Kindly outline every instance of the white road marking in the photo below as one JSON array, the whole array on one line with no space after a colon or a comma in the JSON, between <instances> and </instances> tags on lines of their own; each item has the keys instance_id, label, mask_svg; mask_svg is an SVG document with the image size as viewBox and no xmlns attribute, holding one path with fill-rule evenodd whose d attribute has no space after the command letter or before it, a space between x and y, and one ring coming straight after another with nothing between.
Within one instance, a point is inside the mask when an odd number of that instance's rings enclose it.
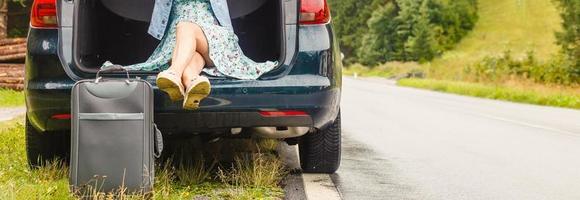
<instances>
[{"instance_id":1,"label":"white road marking","mask_svg":"<svg viewBox=\"0 0 580 200\"><path fill-rule=\"evenodd\" d=\"M568 131L550 127L539 125L532 124L516 120L513 120L501 117L490 115L478 113L470 113L472 112L468 113L471 114L487 118L506 122L534 128L542 129L545 130L555 132L566 135L573 136L579 136L580 133L576 133Z\"/></svg>"},{"instance_id":2,"label":"white road marking","mask_svg":"<svg viewBox=\"0 0 580 200\"><path fill-rule=\"evenodd\" d=\"M312 200L340 200L341 198L336 187L328 174L303 174L304 187L307 199Z\"/></svg>"},{"instance_id":3,"label":"white road marking","mask_svg":"<svg viewBox=\"0 0 580 200\"><path fill-rule=\"evenodd\" d=\"M331 178L329 174L301 174L303 185L304 195L306 199L313 200L340 200L341 198L337 188ZM293 170L299 170L300 166L298 146L290 146L283 142L278 145L277 149L280 154L280 158L285 162L287 168ZM302 199L304 197L298 197L294 196L294 198L298 198ZM295 187L298 188L303 188L301 187Z\"/></svg>"}]
</instances>

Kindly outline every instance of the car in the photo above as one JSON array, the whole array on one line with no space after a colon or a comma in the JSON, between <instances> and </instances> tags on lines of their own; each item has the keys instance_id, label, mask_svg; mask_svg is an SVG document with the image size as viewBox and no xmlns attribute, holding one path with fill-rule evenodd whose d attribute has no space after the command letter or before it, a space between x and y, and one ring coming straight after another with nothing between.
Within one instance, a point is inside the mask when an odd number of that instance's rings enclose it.
<instances>
[{"instance_id":1,"label":"car","mask_svg":"<svg viewBox=\"0 0 580 200\"><path fill-rule=\"evenodd\" d=\"M340 50L333 31L329 7L326 0L263 0L241 1L229 0L229 4L232 21L240 45L247 56L257 61L276 60L281 64L255 81L210 77L212 88L210 96L204 100L197 111L186 111L181 108L181 102L171 102L167 95L155 86L156 72L131 71L132 78L139 78L147 81L154 86L155 122L165 136L183 136L202 134L214 137L245 137L256 136L283 140L292 145L298 145L300 161L304 172L319 173L334 173L340 165L341 139L340 103L342 80L342 67ZM40 166L48 160L57 159L66 159L70 152L70 96L73 85L80 80L93 78L103 62L107 60L124 65L144 61L160 42L146 33L155 0L149 0L35 0L31 9L31 18L28 36L25 74L26 116L26 148L30 167ZM125 73L108 73L109 77L122 77Z\"/></svg>"}]
</instances>

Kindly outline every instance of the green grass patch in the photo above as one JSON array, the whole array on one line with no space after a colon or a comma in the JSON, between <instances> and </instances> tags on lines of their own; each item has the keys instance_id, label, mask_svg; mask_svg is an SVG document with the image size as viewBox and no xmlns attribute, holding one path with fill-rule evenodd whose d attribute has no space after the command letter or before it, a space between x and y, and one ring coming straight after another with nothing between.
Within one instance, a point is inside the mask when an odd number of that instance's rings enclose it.
<instances>
[{"instance_id":1,"label":"green grass patch","mask_svg":"<svg viewBox=\"0 0 580 200\"><path fill-rule=\"evenodd\" d=\"M558 92L551 90L545 91L533 90L522 88L516 88L497 85L491 85L479 83L475 83L452 81L428 79L403 79L398 81L398 85L403 86L425 89L462 95L478 97L492 99L512 101L516 102L540 105L580 109L580 94L576 93L562 91Z\"/></svg>"},{"instance_id":2,"label":"green grass patch","mask_svg":"<svg viewBox=\"0 0 580 200\"><path fill-rule=\"evenodd\" d=\"M24 93L20 91L16 91L7 89L1 89L0 87L0 107L13 107L24 106Z\"/></svg>"},{"instance_id":3,"label":"green grass patch","mask_svg":"<svg viewBox=\"0 0 580 200\"><path fill-rule=\"evenodd\" d=\"M279 182L285 174L285 169L280 160L274 154L255 152L248 154L240 154L232 164L213 164L207 165L201 161L187 167L183 165L174 165L169 162L159 166L156 172L155 186L152 199L192 199L196 198L209 199L282 199L284 194ZM23 117L13 121L0 123L0 164L0 199L77 199L70 192L68 182L68 167L60 161L55 161L42 168L32 170L28 167L26 158L23 119ZM112 194L94 193L96 199L147 199L146 194L125 194L122 190Z\"/></svg>"},{"instance_id":4,"label":"green grass patch","mask_svg":"<svg viewBox=\"0 0 580 200\"><path fill-rule=\"evenodd\" d=\"M485 0L478 1L479 11L479 19L473 31L464 38L453 50L445 52L441 57L434 60L428 65L423 66L427 69L429 78L453 80L466 79L465 75L464 68L479 62L486 57L500 56L503 52L510 51L514 58L525 58L528 51L533 51L539 61L549 60L552 56L558 52L560 48L556 45L555 31L561 30L561 20L558 9L553 1L547 0Z\"/></svg>"}]
</instances>

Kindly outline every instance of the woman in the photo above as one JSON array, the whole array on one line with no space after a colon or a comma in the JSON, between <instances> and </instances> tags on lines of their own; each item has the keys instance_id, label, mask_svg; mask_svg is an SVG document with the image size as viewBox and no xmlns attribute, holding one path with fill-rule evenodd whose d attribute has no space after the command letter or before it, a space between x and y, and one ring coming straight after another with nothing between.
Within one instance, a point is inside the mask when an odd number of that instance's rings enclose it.
<instances>
[{"instance_id":1,"label":"woman","mask_svg":"<svg viewBox=\"0 0 580 200\"><path fill-rule=\"evenodd\" d=\"M210 81L206 77L199 75L203 72L211 76L222 76L240 79L255 79L274 68L279 63L269 61L262 63L256 63L244 55L238 43L238 39L233 30L226 0L156 0L153 14L149 30L149 34L162 41L146 62L124 67L129 70L142 70L146 71L163 70L157 77L156 83L159 89L167 93L172 101L183 100L183 109L196 110L201 100L209 95L211 88ZM111 65L108 61L103 67Z\"/></svg>"}]
</instances>

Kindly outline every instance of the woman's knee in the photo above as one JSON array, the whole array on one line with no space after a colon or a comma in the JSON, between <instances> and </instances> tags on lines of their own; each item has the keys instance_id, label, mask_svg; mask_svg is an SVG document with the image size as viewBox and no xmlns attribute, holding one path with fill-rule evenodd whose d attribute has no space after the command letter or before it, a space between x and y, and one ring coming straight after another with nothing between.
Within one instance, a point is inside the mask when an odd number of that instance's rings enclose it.
<instances>
[{"instance_id":1,"label":"woman's knee","mask_svg":"<svg viewBox=\"0 0 580 200\"><path fill-rule=\"evenodd\" d=\"M203 33L200 26L193 22L183 21L178 23L176 29L178 30L176 31L182 33L184 32L188 34L191 34L198 35Z\"/></svg>"},{"instance_id":2,"label":"woman's knee","mask_svg":"<svg viewBox=\"0 0 580 200\"><path fill-rule=\"evenodd\" d=\"M180 23L179 21L176 27L176 28L178 31L181 30L193 30L193 28L195 25L195 23L187 21L181 21Z\"/></svg>"}]
</instances>

